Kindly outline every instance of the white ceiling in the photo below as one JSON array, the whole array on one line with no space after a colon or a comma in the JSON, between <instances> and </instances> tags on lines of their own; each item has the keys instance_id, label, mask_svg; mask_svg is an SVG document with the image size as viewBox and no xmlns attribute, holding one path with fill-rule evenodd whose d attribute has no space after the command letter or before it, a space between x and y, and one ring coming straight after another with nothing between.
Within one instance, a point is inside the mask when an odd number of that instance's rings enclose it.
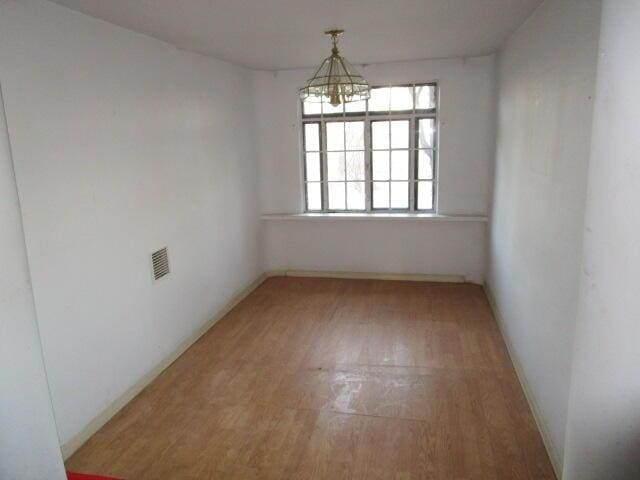
<instances>
[{"instance_id":1,"label":"white ceiling","mask_svg":"<svg viewBox=\"0 0 640 480\"><path fill-rule=\"evenodd\" d=\"M329 27L345 28L346 32L341 44L344 55L353 63L373 63L443 57L480 55L495 51L506 37L523 22L543 0L52 0L70 8L165 41L182 48L253 68L272 70L316 66L329 52L329 45L322 32Z\"/></svg>"}]
</instances>

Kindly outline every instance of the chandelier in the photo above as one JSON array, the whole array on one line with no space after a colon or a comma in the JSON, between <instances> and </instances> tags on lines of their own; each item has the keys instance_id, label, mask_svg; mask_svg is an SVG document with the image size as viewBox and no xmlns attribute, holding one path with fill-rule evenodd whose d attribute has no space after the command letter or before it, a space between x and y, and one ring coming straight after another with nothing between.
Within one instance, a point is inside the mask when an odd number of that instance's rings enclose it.
<instances>
[{"instance_id":1,"label":"chandelier","mask_svg":"<svg viewBox=\"0 0 640 480\"><path fill-rule=\"evenodd\" d=\"M326 101L335 107L343 103L366 100L370 98L370 86L348 61L340 55L337 45L338 38L345 30L334 29L326 31L325 35L330 36L332 43L331 55L324 60L313 76L300 91L300 97L307 102L319 102Z\"/></svg>"}]
</instances>

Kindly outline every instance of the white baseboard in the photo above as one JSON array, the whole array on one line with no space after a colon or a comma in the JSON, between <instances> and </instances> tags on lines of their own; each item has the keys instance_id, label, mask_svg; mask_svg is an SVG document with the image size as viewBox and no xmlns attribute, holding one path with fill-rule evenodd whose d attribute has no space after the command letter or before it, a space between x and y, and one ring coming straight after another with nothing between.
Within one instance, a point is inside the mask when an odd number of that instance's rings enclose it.
<instances>
[{"instance_id":1,"label":"white baseboard","mask_svg":"<svg viewBox=\"0 0 640 480\"><path fill-rule=\"evenodd\" d=\"M539 407L533 395L531 387L528 383L521 364L505 332L505 322L499 310L493 293L489 285L485 283L484 290L505 343L512 363L515 369L519 381L532 412L538 428L540 432L556 476L560 480L562 477L562 467L559 456L550 435L550 433L544 421Z\"/></svg>"},{"instance_id":2,"label":"white baseboard","mask_svg":"<svg viewBox=\"0 0 640 480\"><path fill-rule=\"evenodd\" d=\"M309 277L351 279L395 280L405 281L428 282L459 283L463 283L466 281L464 276L458 275L441 275L419 274L403 274L387 273L365 272L327 271L297 270L274 270L266 273L268 277L276 276Z\"/></svg>"},{"instance_id":3,"label":"white baseboard","mask_svg":"<svg viewBox=\"0 0 640 480\"><path fill-rule=\"evenodd\" d=\"M179 357L205 333L241 301L246 297L269 276L262 273L258 278L236 293L224 307L212 318L178 346L178 348L165 358L149 372L116 399L76 435L70 440L61 446L62 456L66 460L128 403Z\"/></svg>"}]
</instances>

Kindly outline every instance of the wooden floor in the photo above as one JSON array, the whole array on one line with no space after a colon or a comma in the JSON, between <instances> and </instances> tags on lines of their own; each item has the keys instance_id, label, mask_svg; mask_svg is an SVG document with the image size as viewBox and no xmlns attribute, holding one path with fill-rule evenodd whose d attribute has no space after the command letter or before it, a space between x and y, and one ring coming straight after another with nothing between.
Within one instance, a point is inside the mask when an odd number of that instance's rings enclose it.
<instances>
[{"instance_id":1,"label":"wooden floor","mask_svg":"<svg viewBox=\"0 0 640 480\"><path fill-rule=\"evenodd\" d=\"M226 316L73 455L66 464L70 470L117 476L128 480L227 479L442 479L451 480L506 479L555 479L540 436L518 382L482 288L475 285L278 277L269 279Z\"/></svg>"}]
</instances>

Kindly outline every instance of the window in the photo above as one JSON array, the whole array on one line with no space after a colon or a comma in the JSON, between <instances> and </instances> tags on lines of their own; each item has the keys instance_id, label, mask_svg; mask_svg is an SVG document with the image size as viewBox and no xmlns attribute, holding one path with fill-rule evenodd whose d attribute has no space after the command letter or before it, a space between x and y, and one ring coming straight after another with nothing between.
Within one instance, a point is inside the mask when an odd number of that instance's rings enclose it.
<instances>
[{"instance_id":1,"label":"window","mask_svg":"<svg viewBox=\"0 0 640 480\"><path fill-rule=\"evenodd\" d=\"M435 212L437 148L437 85L430 83L423 84L380 87L372 88L370 100L332 107L329 103L302 103L303 155L306 212Z\"/></svg>"}]
</instances>

